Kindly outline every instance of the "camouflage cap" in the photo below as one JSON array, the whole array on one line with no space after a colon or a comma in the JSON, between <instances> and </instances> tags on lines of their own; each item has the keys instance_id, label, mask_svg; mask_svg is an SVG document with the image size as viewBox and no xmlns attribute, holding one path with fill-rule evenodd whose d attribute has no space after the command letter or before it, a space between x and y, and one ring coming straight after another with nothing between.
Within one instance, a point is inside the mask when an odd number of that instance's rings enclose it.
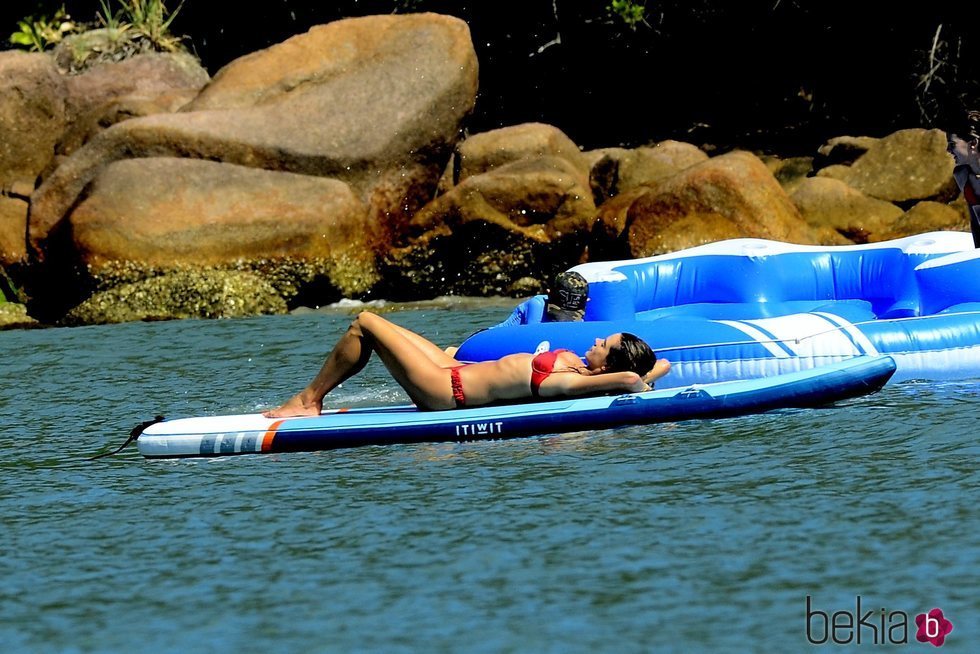
<instances>
[{"instance_id":1,"label":"camouflage cap","mask_svg":"<svg viewBox=\"0 0 980 654\"><path fill-rule=\"evenodd\" d=\"M578 321L583 319L588 295L588 283L582 275L576 272L569 271L558 274L555 278L548 295L547 306L547 320L555 322Z\"/></svg>"}]
</instances>

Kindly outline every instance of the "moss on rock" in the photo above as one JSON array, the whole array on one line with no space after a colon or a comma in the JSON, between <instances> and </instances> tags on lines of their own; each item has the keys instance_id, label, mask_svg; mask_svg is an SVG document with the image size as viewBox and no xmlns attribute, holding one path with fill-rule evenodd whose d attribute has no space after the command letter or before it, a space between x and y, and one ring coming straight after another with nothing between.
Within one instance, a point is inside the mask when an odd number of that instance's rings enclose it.
<instances>
[{"instance_id":1,"label":"moss on rock","mask_svg":"<svg viewBox=\"0 0 980 654\"><path fill-rule=\"evenodd\" d=\"M39 322L28 315L24 305L16 303L4 301L0 295L0 330L34 327L40 326Z\"/></svg>"},{"instance_id":2,"label":"moss on rock","mask_svg":"<svg viewBox=\"0 0 980 654\"><path fill-rule=\"evenodd\" d=\"M290 258L243 259L225 265L207 266L193 266L186 263L168 267L149 266L142 262L119 260L108 262L89 272L96 292L104 292L124 285L138 283L162 276L174 274L194 276L209 276L221 273L239 273L250 274L262 279L288 304L300 296L312 297L321 305L346 297L355 298L369 293L380 279L372 253L366 251L363 256L345 254L330 259L320 258L302 260ZM313 287L320 289L320 298L307 291Z\"/></svg>"},{"instance_id":3,"label":"moss on rock","mask_svg":"<svg viewBox=\"0 0 980 654\"><path fill-rule=\"evenodd\" d=\"M95 294L71 310L62 322L68 325L120 323L129 321L198 318L226 318L285 313L287 309L285 301L270 284L257 275L245 272L208 270L173 272L131 283L123 284Z\"/></svg>"}]
</instances>

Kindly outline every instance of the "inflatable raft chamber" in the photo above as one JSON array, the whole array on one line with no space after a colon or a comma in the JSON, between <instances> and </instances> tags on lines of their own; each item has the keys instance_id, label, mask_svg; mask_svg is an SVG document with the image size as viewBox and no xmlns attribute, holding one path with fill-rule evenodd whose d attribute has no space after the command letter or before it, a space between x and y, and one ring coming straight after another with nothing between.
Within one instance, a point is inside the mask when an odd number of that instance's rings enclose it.
<instances>
[{"instance_id":1,"label":"inflatable raft chamber","mask_svg":"<svg viewBox=\"0 0 980 654\"><path fill-rule=\"evenodd\" d=\"M476 333L464 342L456 356L462 360L484 360L515 352L531 352L546 340L548 346L584 353L596 338L623 331L636 333L673 364L669 385L726 381L807 369L861 355L889 354L898 366L892 381L980 378L980 254L968 232L935 232L862 246L807 246L757 239L733 239L643 259L582 264L573 268L589 281L589 299L583 323L541 323L493 328Z\"/></svg>"}]
</instances>

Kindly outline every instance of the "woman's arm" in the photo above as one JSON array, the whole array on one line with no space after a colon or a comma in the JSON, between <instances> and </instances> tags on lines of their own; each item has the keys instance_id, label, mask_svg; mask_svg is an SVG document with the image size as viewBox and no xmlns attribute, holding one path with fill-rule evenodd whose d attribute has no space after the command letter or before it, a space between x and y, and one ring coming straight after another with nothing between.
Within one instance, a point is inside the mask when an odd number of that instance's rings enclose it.
<instances>
[{"instance_id":1,"label":"woman's arm","mask_svg":"<svg viewBox=\"0 0 980 654\"><path fill-rule=\"evenodd\" d=\"M654 386L655 381L666 375L671 370L671 365L667 359L658 359L651 371L643 377L643 381L652 389Z\"/></svg>"},{"instance_id":2,"label":"woman's arm","mask_svg":"<svg viewBox=\"0 0 980 654\"><path fill-rule=\"evenodd\" d=\"M568 374L553 375L548 381L555 379L554 385L546 382L548 390L554 389L561 395L571 396L615 392L642 392L652 390L656 381L670 372L671 364L665 359L659 359L652 370L642 377L632 372L626 372L572 375Z\"/></svg>"},{"instance_id":3,"label":"woman's arm","mask_svg":"<svg viewBox=\"0 0 980 654\"><path fill-rule=\"evenodd\" d=\"M616 392L640 392L650 389L640 376L632 372L615 372L617 373L585 374L555 374L548 378L542 385L542 395L559 395L572 396Z\"/></svg>"}]
</instances>

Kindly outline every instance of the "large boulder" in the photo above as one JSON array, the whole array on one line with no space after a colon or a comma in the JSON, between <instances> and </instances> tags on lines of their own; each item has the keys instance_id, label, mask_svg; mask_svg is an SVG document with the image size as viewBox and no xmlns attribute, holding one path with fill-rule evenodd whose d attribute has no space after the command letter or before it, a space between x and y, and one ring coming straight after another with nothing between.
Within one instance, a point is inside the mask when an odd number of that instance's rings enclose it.
<instances>
[{"instance_id":1,"label":"large boulder","mask_svg":"<svg viewBox=\"0 0 980 654\"><path fill-rule=\"evenodd\" d=\"M393 249L387 258L387 276L404 288L423 295L450 293L465 295L514 294L524 278L547 276L578 261L583 254L587 232L595 211L585 172L563 156L546 155L526 157L469 177L418 212L411 223L412 237L408 245Z\"/></svg>"},{"instance_id":2,"label":"large boulder","mask_svg":"<svg viewBox=\"0 0 980 654\"><path fill-rule=\"evenodd\" d=\"M839 165L850 166L876 144L879 139L874 137L862 136L855 137L846 135L829 139L817 149L817 154L813 160L813 167L815 171L831 166Z\"/></svg>"},{"instance_id":3,"label":"large boulder","mask_svg":"<svg viewBox=\"0 0 980 654\"><path fill-rule=\"evenodd\" d=\"M897 131L869 145L867 152L855 160L852 165L832 165L819 171L816 175L839 180L868 196L895 203L912 203L921 200L951 201L956 195L957 189L952 176L953 161L947 152L947 141L945 132L937 129L926 130L917 128Z\"/></svg>"},{"instance_id":4,"label":"large boulder","mask_svg":"<svg viewBox=\"0 0 980 654\"><path fill-rule=\"evenodd\" d=\"M117 283L121 262L133 262L146 271L176 268L235 267L242 261L274 261L309 271L311 277L322 276L344 296L363 294L378 280L371 251L372 232L365 219L366 209L347 184L337 180L196 160L159 157L145 160L124 160L109 165L93 182L84 200L73 211L69 219L73 248L88 271L102 287L114 278Z\"/></svg>"},{"instance_id":5,"label":"large boulder","mask_svg":"<svg viewBox=\"0 0 980 654\"><path fill-rule=\"evenodd\" d=\"M790 194L801 184L810 177L813 171L813 157L794 157L784 158L763 155L759 156L766 164L773 176L786 192Z\"/></svg>"},{"instance_id":6,"label":"large boulder","mask_svg":"<svg viewBox=\"0 0 980 654\"><path fill-rule=\"evenodd\" d=\"M105 130L66 160L33 195L28 240L40 259L44 257L47 239L84 196L86 186L115 160L163 157L206 159L244 166L339 179L350 185L367 205L372 219L387 230L380 235L390 238L430 196L459 134L461 122L474 106L477 83L477 60L466 24L455 18L430 13L356 18L318 26L287 41L236 60L218 72L198 98L177 114L155 115L124 121Z\"/></svg>"},{"instance_id":7,"label":"large boulder","mask_svg":"<svg viewBox=\"0 0 980 654\"><path fill-rule=\"evenodd\" d=\"M635 189L602 205L594 234L599 240L593 247L609 252L609 240L620 242L630 257L642 257L660 254L728 238L752 237L799 243L811 242L813 235L788 197L763 162L753 154L737 151L715 157L686 169L658 184Z\"/></svg>"},{"instance_id":8,"label":"large boulder","mask_svg":"<svg viewBox=\"0 0 980 654\"><path fill-rule=\"evenodd\" d=\"M970 231L969 219L955 207L946 204L929 201L923 201L915 205L909 210L894 220L888 230L873 236L871 240L876 241L883 241L935 231Z\"/></svg>"},{"instance_id":9,"label":"large boulder","mask_svg":"<svg viewBox=\"0 0 980 654\"><path fill-rule=\"evenodd\" d=\"M672 140L667 140L651 146L638 147L633 149L617 148L605 148L584 153L590 162L590 183L592 187L595 203L599 205L616 195L644 185L652 185L664 180L689 167L707 160L709 156L695 145Z\"/></svg>"},{"instance_id":10,"label":"large boulder","mask_svg":"<svg viewBox=\"0 0 980 654\"><path fill-rule=\"evenodd\" d=\"M33 190L36 178L49 163L54 155L55 145L61 136L66 125L66 92L65 83L50 56L39 53L26 53L18 51L2 51L0 55L0 190L16 189L20 192Z\"/></svg>"},{"instance_id":11,"label":"large boulder","mask_svg":"<svg viewBox=\"0 0 980 654\"><path fill-rule=\"evenodd\" d=\"M24 262L26 258L26 223L28 206L25 201L0 195L0 266L6 267L15 264Z\"/></svg>"},{"instance_id":12,"label":"large boulder","mask_svg":"<svg viewBox=\"0 0 980 654\"><path fill-rule=\"evenodd\" d=\"M868 196L840 181L824 177L807 178L792 194L791 198L802 216L810 225L825 234L829 231L837 232L851 242L865 243L891 231L894 221L903 214L902 209L889 202Z\"/></svg>"},{"instance_id":13,"label":"large boulder","mask_svg":"<svg viewBox=\"0 0 980 654\"><path fill-rule=\"evenodd\" d=\"M66 77L67 99L67 108L70 118L74 119L99 107L126 97L135 97L154 100L172 111L176 111L198 95L211 78L196 58L186 52L162 53L153 52L139 54L121 61L100 63L79 74Z\"/></svg>"},{"instance_id":14,"label":"large boulder","mask_svg":"<svg viewBox=\"0 0 980 654\"><path fill-rule=\"evenodd\" d=\"M167 53L141 53L118 62L106 62L95 65L78 74L65 77L66 93L66 108L69 126L58 145L58 155L70 155L100 131L122 120L160 113L173 113L194 99L211 78L196 58L185 52Z\"/></svg>"},{"instance_id":15,"label":"large boulder","mask_svg":"<svg viewBox=\"0 0 980 654\"><path fill-rule=\"evenodd\" d=\"M588 260L593 261L618 260L632 258L629 242L628 220L631 207L641 197L652 192L653 186L643 185L608 198L598 206L596 218L591 227L588 248Z\"/></svg>"},{"instance_id":16,"label":"large boulder","mask_svg":"<svg viewBox=\"0 0 980 654\"><path fill-rule=\"evenodd\" d=\"M588 170L586 161L579 148L566 134L556 127L540 123L526 123L478 133L468 137L458 145L455 155L453 184L457 184L472 176L481 174L522 159L546 156L554 156L563 158L584 173Z\"/></svg>"}]
</instances>

